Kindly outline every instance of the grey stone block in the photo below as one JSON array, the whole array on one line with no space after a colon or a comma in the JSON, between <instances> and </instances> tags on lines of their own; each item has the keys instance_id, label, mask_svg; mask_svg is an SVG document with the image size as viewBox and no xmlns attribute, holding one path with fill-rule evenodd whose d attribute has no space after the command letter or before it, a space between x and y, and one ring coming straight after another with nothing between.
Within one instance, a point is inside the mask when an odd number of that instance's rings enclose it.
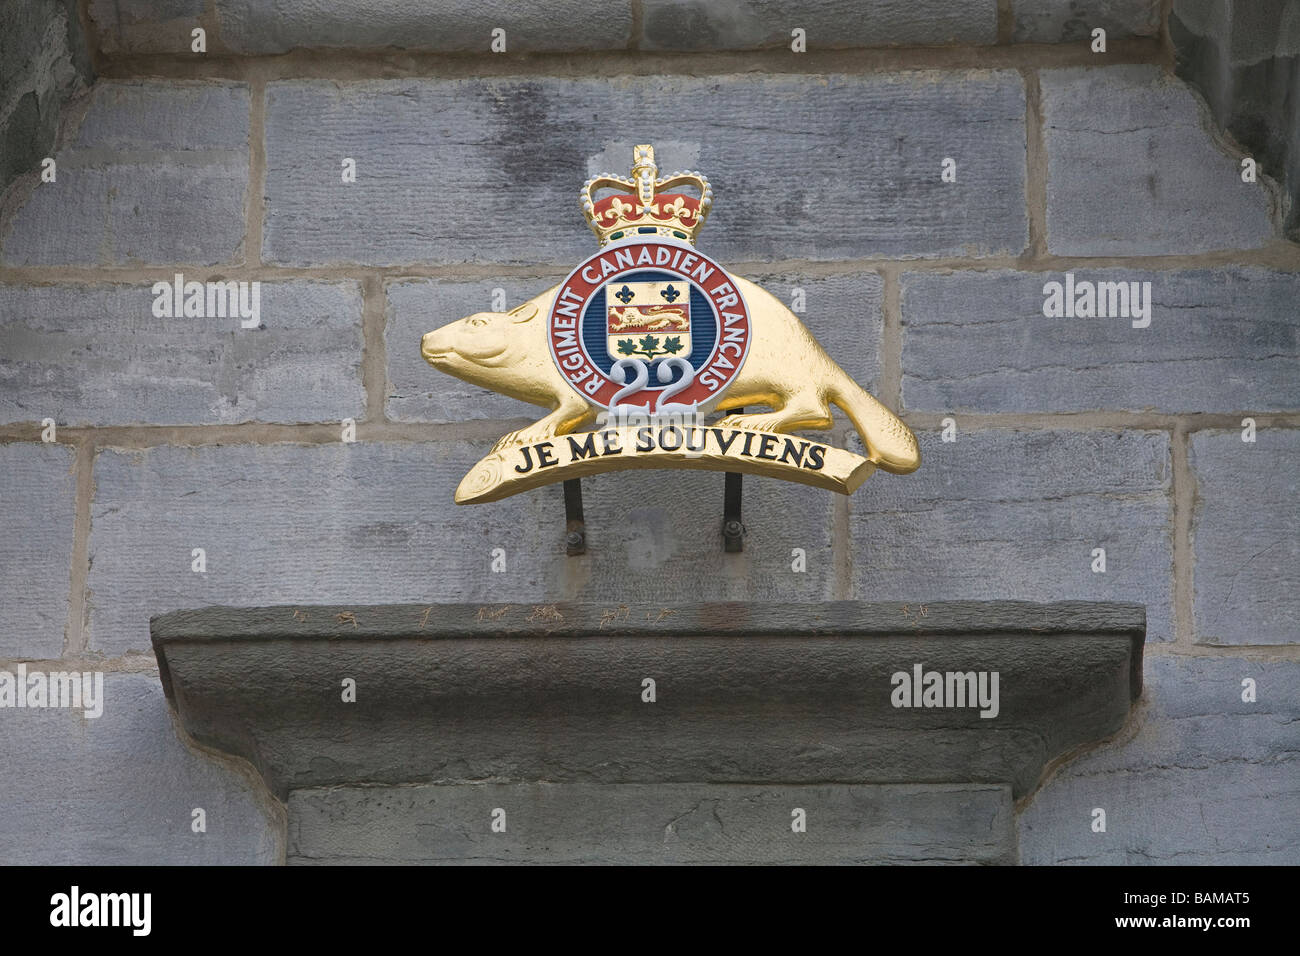
<instances>
[{"instance_id":1,"label":"grey stone block","mask_svg":"<svg viewBox=\"0 0 1300 956\"><path fill-rule=\"evenodd\" d=\"M1097 749L1064 766L1034 798L1018 819L1021 860L1027 864L1300 864L1300 835L1293 823L1300 813L1300 762L1293 729L1300 716L1300 662L1164 656L1149 659L1146 676L1148 704L1139 733L1130 741ZM1093 808L1106 810L1106 833L1092 833ZM1256 681L1257 703L1242 702L1243 679Z\"/></svg>"},{"instance_id":2,"label":"grey stone block","mask_svg":"<svg viewBox=\"0 0 1300 956\"><path fill-rule=\"evenodd\" d=\"M88 0L88 15L95 28L100 50L106 54L137 53L191 54L192 31L197 26L210 27L209 23L201 20L207 6L206 0ZM213 51L212 37L208 37L208 51Z\"/></svg>"},{"instance_id":3,"label":"grey stone block","mask_svg":"<svg viewBox=\"0 0 1300 956\"><path fill-rule=\"evenodd\" d=\"M1105 30L1108 41L1133 37L1153 37L1158 35L1161 21L1160 0L1012 0L1013 36L1017 42L1062 43L1090 40L1092 30L1099 27Z\"/></svg>"},{"instance_id":4,"label":"grey stone block","mask_svg":"<svg viewBox=\"0 0 1300 956\"><path fill-rule=\"evenodd\" d=\"M0 444L0 507L3 511L6 531L0 538L0 604L6 609L0 629L0 659L11 658L53 659L62 655L67 621L75 503L74 452L70 447L54 444Z\"/></svg>"},{"instance_id":5,"label":"grey stone block","mask_svg":"<svg viewBox=\"0 0 1300 956\"><path fill-rule=\"evenodd\" d=\"M1015 72L971 72L859 76L624 77L618 81L539 78L272 83L268 87L265 255L277 264L552 263L563 270L596 251L576 198L582 183L596 172L628 173L632 143L611 133L610 116L639 116L637 141L657 143L661 171L695 167L711 179L715 208L699 245L722 262L868 256L988 255L1020 252L1028 240L1024 198L1024 97L1022 80ZM949 155L959 162L959 182L941 183L939 161ZM341 159L357 160L357 182L341 182Z\"/></svg>"},{"instance_id":6,"label":"grey stone block","mask_svg":"<svg viewBox=\"0 0 1300 956\"><path fill-rule=\"evenodd\" d=\"M875 475L852 498L853 597L913 602L977 599L1133 601L1147 606L1149 641L1170 641L1172 555L1171 462L1167 435L1153 432L963 431L959 418L956 442L943 443L937 430L918 434L923 459L919 471L907 476ZM1092 572L1094 548L1105 548L1106 572Z\"/></svg>"},{"instance_id":7,"label":"grey stone block","mask_svg":"<svg viewBox=\"0 0 1300 956\"><path fill-rule=\"evenodd\" d=\"M1300 276L1294 273L1235 268L1190 271L1091 269L1071 268L1075 283L1112 283L1150 283L1150 326L1134 329L1132 317L1050 318L1043 316L1046 282L1066 283L1066 273L958 272L947 274L903 274L901 300L904 339L902 395L907 409L941 412L1072 412L1104 409L1215 412L1300 409L1300 347L1295 302L1300 293Z\"/></svg>"},{"instance_id":8,"label":"grey stone block","mask_svg":"<svg viewBox=\"0 0 1300 956\"><path fill-rule=\"evenodd\" d=\"M1210 137L1198 104L1188 87L1153 66L1125 65L1102 69L1084 68L1042 71L1044 131L1048 156L1048 249L1053 254L1072 256L1163 255L1258 247L1275 237L1268 195L1263 183L1242 183L1238 161L1222 151Z\"/></svg>"},{"instance_id":9,"label":"grey stone block","mask_svg":"<svg viewBox=\"0 0 1300 956\"><path fill-rule=\"evenodd\" d=\"M173 608L209 605L314 602L324 594L341 603L389 600L434 600L439 596L539 598L556 549L544 553L539 530L563 518L558 498L545 510L537 493L480 512L452 505L451 492L477 455L467 444L375 444L363 442L321 446L160 447L136 452L105 450L96 457L88 609L91 648L111 654L148 649L147 618ZM507 573L489 573L493 547L507 550ZM191 571L191 551L205 549L206 572Z\"/></svg>"},{"instance_id":10,"label":"grey stone block","mask_svg":"<svg viewBox=\"0 0 1300 956\"><path fill-rule=\"evenodd\" d=\"M1140 689L1145 614L1138 605L974 602L914 606L852 602L668 602L664 597L621 605L601 594L599 603L463 604L244 608L212 607L155 617L150 630L167 692L188 732L209 747L253 761L277 796L298 788L373 784L590 783L1009 783L1016 799L1032 791L1046 764L1083 744L1106 738L1121 728ZM918 670L984 673L982 701L949 699L947 706L904 707L896 675L919 680ZM647 676L654 680L655 701L644 698ZM356 680L354 698L342 693L348 676Z\"/></svg>"},{"instance_id":11,"label":"grey stone block","mask_svg":"<svg viewBox=\"0 0 1300 956\"><path fill-rule=\"evenodd\" d=\"M875 785L765 786L651 783L620 785L539 783L535 784L309 789L291 791L289 864L438 863L720 864L1009 863L1015 860L1010 788L984 785ZM805 811L807 831L796 833L790 828L795 808ZM503 809L506 832L492 832L492 813Z\"/></svg>"},{"instance_id":12,"label":"grey stone block","mask_svg":"<svg viewBox=\"0 0 1300 956\"><path fill-rule=\"evenodd\" d=\"M726 555L721 545L722 475L705 473L675 474L653 471L606 475L584 481L589 552L580 558L563 558L564 511L561 486L549 486L486 506L455 506L451 494L469 468L490 449L490 442L361 443L307 446L160 447L142 451L104 451L97 455L90 549L88 612L91 648L111 654L148 649L148 617L171 609L219 604L368 603L375 601L545 601L585 594L617 604L644 595L659 602L690 596L729 599L828 599L835 575L830 557L832 497L784 482L751 480L744 483L748 552ZM806 549L807 572L793 572L791 550ZM206 573L191 571L193 548L205 548ZM505 549L506 572L491 572L494 548Z\"/></svg>"},{"instance_id":13,"label":"grey stone block","mask_svg":"<svg viewBox=\"0 0 1300 956\"><path fill-rule=\"evenodd\" d=\"M16 213L0 251L0 261L11 266L51 265L212 264L236 261L241 254L248 166L249 99L246 85L219 83L107 81L95 86L89 109L72 145L57 155L58 181L39 185Z\"/></svg>"},{"instance_id":14,"label":"grey stone block","mask_svg":"<svg viewBox=\"0 0 1300 956\"><path fill-rule=\"evenodd\" d=\"M1190 460L1196 476L1196 507L1192 532L1195 561L1194 629L1199 642L1232 645L1294 644L1300 642L1300 515L1295 506L1300 485L1296 465L1300 458L1300 429L1258 428L1255 443L1243 443L1241 430L1195 432L1191 437Z\"/></svg>"},{"instance_id":15,"label":"grey stone block","mask_svg":"<svg viewBox=\"0 0 1300 956\"><path fill-rule=\"evenodd\" d=\"M0 724L0 760L6 768L6 784L0 791L0 840L5 864L74 865L272 864L279 861L282 839L267 796L255 779L207 756L190 751L179 741L156 673L110 673L103 676L104 713L95 719L84 716L82 711L61 708L6 710ZM193 833L194 809L205 810L206 833Z\"/></svg>"},{"instance_id":16,"label":"grey stone block","mask_svg":"<svg viewBox=\"0 0 1300 956\"><path fill-rule=\"evenodd\" d=\"M400 421L456 422L472 419L540 418L539 408L462 381L431 368L419 354L422 334L476 312L491 311L492 289L504 289L508 309L531 298L563 278L561 274L549 279L463 282L425 279L396 282L388 286L388 318L385 331L389 390L386 403L387 417ZM804 289L806 312L799 316L835 360L866 389L874 389L879 372L879 354L882 324L882 281L875 273L824 277L781 275L747 276L789 305L793 288Z\"/></svg>"},{"instance_id":17,"label":"grey stone block","mask_svg":"<svg viewBox=\"0 0 1300 956\"><path fill-rule=\"evenodd\" d=\"M75 135L73 150L106 151L111 162L116 151L127 155L129 161L136 153L160 150L170 154L164 158L178 165L201 165L207 161L206 153L237 149L247 159L249 96L246 84L203 81L153 81L105 80L95 87L93 102ZM95 152L85 164L99 156Z\"/></svg>"},{"instance_id":18,"label":"grey stone block","mask_svg":"<svg viewBox=\"0 0 1300 956\"><path fill-rule=\"evenodd\" d=\"M0 421L38 421L47 416L69 425L192 424L337 421L363 416L361 297L357 283L293 281L260 283L260 329L242 329L240 315L161 318L154 316L152 283L144 281L131 285L57 286L0 286L0 338L6 345L0 360ZM160 274L159 281L172 285L173 276Z\"/></svg>"},{"instance_id":19,"label":"grey stone block","mask_svg":"<svg viewBox=\"0 0 1300 956\"><path fill-rule=\"evenodd\" d=\"M792 28L804 28L808 49L902 45L991 44L997 40L997 0L970 0L956 4L943 0L876 0L869 4L846 0L644 0L640 48L648 50L686 50L751 49L767 47L790 47Z\"/></svg>"},{"instance_id":20,"label":"grey stone block","mask_svg":"<svg viewBox=\"0 0 1300 956\"><path fill-rule=\"evenodd\" d=\"M745 552L727 554L722 551L724 475L716 472L654 471L607 474L583 479L588 555L572 559L575 582L571 592L573 599L660 602L704 599L734 601L824 601L833 597L836 559L831 547L836 494L774 479L746 475L743 485L742 519L745 527ZM802 550L807 570L794 571L795 549Z\"/></svg>"},{"instance_id":21,"label":"grey stone block","mask_svg":"<svg viewBox=\"0 0 1300 956\"><path fill-rule=\"evenodd\" d=\"M534 0L525 4L504 0L443 0L435 5L411 4L402 0L307 0L289 5L269 6L261 0L223 0L215 6L222 42L236 53L275 54L298 48L398 49L443 52L489 52L494 28L505 30L507 52L626 50L631 35L632 15L628 0L611 0L595 6L582 0Z\"/></svg>"}]
</instances>

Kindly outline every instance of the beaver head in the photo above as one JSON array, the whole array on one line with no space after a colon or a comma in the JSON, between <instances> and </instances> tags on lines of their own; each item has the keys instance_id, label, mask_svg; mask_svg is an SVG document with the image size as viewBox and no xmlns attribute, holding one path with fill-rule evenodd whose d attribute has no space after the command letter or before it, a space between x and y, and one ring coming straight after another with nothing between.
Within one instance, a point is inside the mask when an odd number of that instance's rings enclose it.
<instances>
[{"instance_id":1,"label":"beaver head","mask_svg":"<svg viewBox=\"0 0 1300 956\"><path fill-rule=\"evenodd\" d=\"M539 308L535 302L528 302L508 312L482 312L473 314L425 334L422 338L421 355L433 367L464 380L489 387L503 383L512 377L512 370L527 362L536 345L531 336L523 334L519 324L528 322L536 317Z\"/></svg>"}]
</instances>

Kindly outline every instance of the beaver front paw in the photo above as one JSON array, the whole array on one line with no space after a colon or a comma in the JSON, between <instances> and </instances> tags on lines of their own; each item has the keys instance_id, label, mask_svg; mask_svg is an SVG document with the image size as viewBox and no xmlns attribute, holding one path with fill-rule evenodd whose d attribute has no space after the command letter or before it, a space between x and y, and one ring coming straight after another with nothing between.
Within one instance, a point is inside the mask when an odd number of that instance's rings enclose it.
<instances>
[{"instance_id":1,"label":"beaver front paw","mask_svg":"<svg viewBox=\"0 0 1300 956\"><path fill-rule=\"evenodd\" d=\"M492 452L503 452L551 440L556 436L551 431L533 426L509 433L497 441L492 448Z\"/></svg>"},{"instance_id":2,"label":"beaver front paw","mask_svg":"<svg viewBox=\"0 0 1300 956\"><path fill-rule=\"evenodd\" d=\"M508 451L528 443L519 437L521 432L511 432L499 439L492 447L492 452L497 453Z\"/></svg>"},{"instance_id":3,"label":"beaver front paw","mask_svg":"<svg viewBox=\"0 0 1300 956\"><path fill-rule=\"evenodd\" d=\"M783 416L776 413L758 413L754 414L731 415L724 417L716 424L720 427L744 429L763 432L773 432L782 430Z\"/></svg>"}]
</instances>

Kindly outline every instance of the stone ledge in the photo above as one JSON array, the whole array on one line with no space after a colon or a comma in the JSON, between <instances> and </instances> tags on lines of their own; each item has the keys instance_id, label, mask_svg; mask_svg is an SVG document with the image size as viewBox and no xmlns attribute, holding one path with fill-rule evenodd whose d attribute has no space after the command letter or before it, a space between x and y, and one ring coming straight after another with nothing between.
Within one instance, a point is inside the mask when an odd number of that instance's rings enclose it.
<instances>
[{"instance_id":1,"label":"stone ledge","mask_svg":"<svg viewBox=\"0 0 1300 956\"><path fill-rule=\"evenodd\" d=\"M955 602L926 606L835 602L822 604L554 605L411 605L364 607L211 608L156 616L150 626L164 687L186 730L201 742L250 761L281 800L293 789L350 785L526 783L880 784L901 783L1009 784L1016 800L1033 790L1047 762L1119 730L1139 692L1146 613L1138 604ZM918 664L928 671L998 671L999 715L985 720L976 708L899 709L891 705L891 674ZM356 703L341 702L343 679L356 680ZM656 680L656 703L642 702L642 679Z\"/></svg>"},{"instance_id":2,"label":"stone ledge","mask_svg":"<svg viewBox=\"0 0 1300 956\"><path fill-rule=\"evenodd\" d=\"M532 784L325 788L293 791L289 799L290 834L287 861L290 865L457 862L498 863L826 864L961 863L1004 864L1016 862L1012 802L1009 787L988 785L756 785L662 784L658 786L536 783ZM804 810L807 831L792 831L793 810ZM505 832L490 829L494 809L504 812Z\"/></svg>"}]
</instances>

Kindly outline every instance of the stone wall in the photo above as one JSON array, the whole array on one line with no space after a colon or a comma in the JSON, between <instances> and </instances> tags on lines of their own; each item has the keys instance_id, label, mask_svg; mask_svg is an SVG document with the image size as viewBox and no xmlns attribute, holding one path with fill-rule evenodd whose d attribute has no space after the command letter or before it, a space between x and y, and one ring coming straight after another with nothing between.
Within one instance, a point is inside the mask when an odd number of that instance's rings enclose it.
<instances>
[{"instance_id":1,"label":"stone wall","mask_svg":"<svg viewBox=\"0 0 1300 956\"><path fill-rule=\"evenodd\" d=\"M908 604L946 599L1131 600L1149 608L1146 690L1138 713L1118 739L1066 763L1017 808L1022 862L1300 862L1295 722L1300 703L1300 514L1295 507L1300 450L1299 247L1285 239L1283 196L1267 162L1251 184L1202 100L1177 78L1156 2L1035 3L638 2L592 6L569 0L529 5L447 2L415 20L401 3L300 3L269 24L264 4L194 0L160 4L88 2L98 79L81 110L65 112L54 183L26 174L9 191L0 228L0 496L10 531L0 539L0 669L106 671L104 714L0 709L0 761L17 769L0 798L0 859L10 862L275 862L285 855L284 811L245 767L199 751L173 728L148 640L150 615L213 604L867 599ZM584 481L589 553L565 558L561 492L554 486L481 507L453 506L454 485L497 437L537 416L533 409L434 372L417 357L420 333L491 304L497 289L512 306L546 288L595 247L574 197L588 175L626 169L634 142L655 142L662 167L704 171L717 199L700 247L785 300L804 290L806 324L845 368L918 431L924 464L913 476L875 475L850 499L761 478L745 481L746 551L723 554L719 475L624 472ZM153 284L184 279L261 282L260 320L155 316ZM1044 285L1050 282L1149 282L1150 316L1046 317ZM1091 27L1108 29L1107 52L1091 52ZM807 53L790 52L791 29L807 30ZM505 29L507 52L488 52L494 27ZM205 29L207 53L191 52L193 28ZM206 810L207 833L192 832L193 809ZM855 441L839 419L832 438Z\"/></svg>"}]
</instances>

